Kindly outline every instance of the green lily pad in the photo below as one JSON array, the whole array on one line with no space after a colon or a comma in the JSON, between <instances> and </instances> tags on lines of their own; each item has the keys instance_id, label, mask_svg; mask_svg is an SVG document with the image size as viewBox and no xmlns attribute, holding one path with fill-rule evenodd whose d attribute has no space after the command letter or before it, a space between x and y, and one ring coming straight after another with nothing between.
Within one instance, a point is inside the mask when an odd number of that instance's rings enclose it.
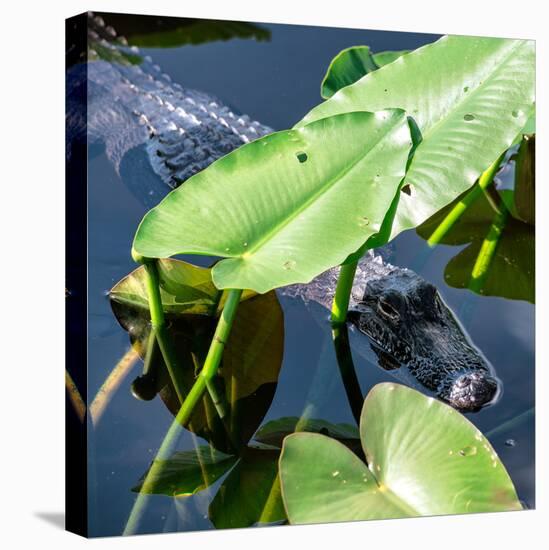
<instances>
[{"instance_id":1,"label":"green lily pad","mask_svg":"<svg viewBox=\"0 0 549 550\"><path fill-rule=\"evenodd\" d=\"M404 386L384 382L374 387L365 400L360 423L361 438L367 464L340 443L323 435L304 433L290 435L285 440L279 464L283 499L290 523L298 524L373 519L382 519L449 514L515 510L521 509L512 481L490 443L472 423L450 406Z\"/></svg>"},{"instance_id":2,"label":"green lily pad","mask_svg":"<svg viewBox=\"0 0 549 550\"><path fill-rule=\"evenodd\" d=\"M284 343L284 326L282 309L274 292L262 295L246 292L239 307L217 376L214 382L228 403L231 430L239 444L246 444L258 427L273 398L282 362ZM168 327L167 332L188 388L192 385L208 350L217 321L220 293L211 282L211 271L178 260L168 259L159 262L160 293ZM117 319L123 328L128 331L132 342L143 358L146 354L150 330L150 319L145 281L145 267L140 267L116 284L110 293L111 305ZM230 449L226 432L220 425L210 396L206 393L195 409L191 421L191 429L211 442L220 450ZM155 390L175 416L179 410L180 404L168 374L161 353L155 353L151 368L157 373Z\"/></svg>"},{"instance_id":3,"label":"green lily pad","mask_svg":"<svg viewBox=\"0 0 549 550\"><path fill-rule=\"evenodd\" d=\"M398 51L389 51L373 54L368 46L354 46L343 50L334 57L321 84L321 96L326 100L342 88L354 83L367 74L373 72L381 67L394 61L399 57L408 52L408 50Z\"/></svg>"},{"instance_id":4,"label":"green lily pad","mask_svg":"<svg viewBox=\"0 0 549 550\"><path fill-rule=\"evenodd\" d=\"M511 145L533 111L534 100L535 50L533 41L457 36L446 36L435 42L402 56L399 60L365 76L355 83L340 90L333 97L317 106L299 123L298 127L338 114L360 110L374 111L389 107L403 108L414 120L423 139L416 148L404 179L380 234L369 240L368 247L380 246L405 229L416 227L472 185L484 170Z\"/></svg>"},{"instance_id":5,"label":"green lily pad","mask_svg":"<svg viewBox=\"0 0 549 550\"><path fill-rule=\"evenodd\" d=\"M341 263L379 229L404 174L409 151L412 144L406 115L402 110L394 109L376 113L356 112L326 118L298 129L274 133L241 147L215 162L168 195L161 203L146 214L137 231L133 246L136 253L144 257L161 258L183 253L225 257L212 268L212 275L215 287L249 289L262 293L277 287L299 282L305 283L327 269Z\"/></svg>"}]
</instances>

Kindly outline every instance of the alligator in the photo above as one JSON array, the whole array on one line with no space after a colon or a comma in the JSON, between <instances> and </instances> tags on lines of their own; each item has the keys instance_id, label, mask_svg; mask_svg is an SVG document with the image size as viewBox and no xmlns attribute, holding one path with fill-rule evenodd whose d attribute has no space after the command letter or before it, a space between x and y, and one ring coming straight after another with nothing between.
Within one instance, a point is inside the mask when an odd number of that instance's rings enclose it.
<instances>
[{"instance_id":1,"label":"alligator","mask_svg":"<svg viewBox=\"0 0 549 550\"><path fill-rule=\"evenodd\" d=\"M89 14L88 31L89 63L69 68L67 84L67 115L68 141L88 138L88 143L103 142L107 156L118 170L125 155L136 146L144 146L152 169L169 188L174 188L221 156L252 140L270 133L272 129L233 111L218 99L202 92L186 89L176 83L136 47L132 47L99 17ZM395 266L370 251L358 263L347 321L367 337L381 367L391 371L404 366L420 384L442 400L463 411L475 411L493 402L500 392L500 385L492 367L476 347L433 285L409 269ZM338 268L332 268L307 284L292 285L282 290L282 294L315 302L329 309L337 280ZM77 92L87 78L87 121L78 118Z\"/></svg>"},{"instance_id":2,"label":"alligator","mask_svg":"<svg viewBox=\"0 0 549 550\"><path fill-rule=\"evenodd\" d=\"M455 408L464 412L474 412L495 401L500 394L501 386L492 366L473 342L435 286L410 269L392 265L380 254L369 250L359 262L353 283L347 321L362 334L366 335L381 367L389 371L404 368L425 388ZM307 284L292 285L282 290L283 294L290 297L300 297L305 303L314 302L329 310L337 282L339 267L328 270Z\"/></svg>"}]
</instances>

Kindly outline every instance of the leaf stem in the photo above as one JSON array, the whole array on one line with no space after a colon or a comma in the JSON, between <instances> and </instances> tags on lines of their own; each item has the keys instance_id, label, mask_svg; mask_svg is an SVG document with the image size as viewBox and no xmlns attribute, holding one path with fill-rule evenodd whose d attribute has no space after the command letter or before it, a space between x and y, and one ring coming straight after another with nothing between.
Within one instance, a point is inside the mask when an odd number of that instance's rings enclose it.
<instances>
[{"instance_id":1,"label":"leaf stem","mask_svg":"<svg viewBox=\"0 0 549 550\"><path fill-rule=\"evenodd\" d=\"M357 425L360 425L360 420L364 398L355 369L349 341L347 325L343 324L333 326L332 332L337 362L349 405Z\"/></svg>"},{"instance_id":2,"label":"leaf stem","mask_svg":"<svg viewBox=\"0 0 549 550\"><path fill-rule=\"evenodd\" d=\"M466 211L485 191L492 182L495 175L506 153L502 153L491 166L482 173L477 182L471 189L450 211L438 226L430 237L427 242L430 247L433 247L440 243L445 236Z\"/></svg>"},{"instance_id":3,"label":"leaf stem","mask_svg":"<svg viewBox=\"0 0 549 550\"><path fill-rule=\"evenodd\" d=\"M331 311L331 320L332 324L340 324L345 323L350 300L350 296L358 263L358 258L357 260L343 265L341 266Z\"/></svg>"},{"instance_id":4,"label":"leaf stem","mask_svg":"<svg viewBox=\"0 0 549 550\"><path fill-rule=\"evenodd\" d=\"M508 215L508 211L502 203L501 210L494 218L487 235L481 245L479 252L472 270L469 285L469 289L477 293L481 293L485 283L502 234L505 227Z\"/></svg>"},{"instance_id":5,"label":"leaf stem","mask_svg":"<svg viewBox=\"0 0 549 550\"><path fill-rule=\"evenodd\" d=\"M175 390L181 404L184 400L184 396L186 392L181 370L177 366L177 360L168 335L166 329L165 319L160 292L160 281L157 262L157 259L146 259L144 262L145 269L147 274L146 283L152 327L155 332L158 343Z\"/></svg>"},{"instance_id":6,"label":"leaf stem","mask_svg":"<svg viewBox=\"0 0 549 550\"><path fill-rule=\"evenodd\" d=\"M187 423L197 402L202 396L208 385L214 377L216 375L226 342L230 333L242 292L240 289L229 289L223 310L221 314L203 367L188 395L185 399L181 408L176 418L183 425Z\"/></svg>"},{"instance_id":7,"label":"leaf stem","mask_svg":"<svg viewBox=\"0 0 549 550\"><path fill-rule=\"evenodd\" d=\"M145 510L147 499L147 494L152 489L155 479L162 471L165 461L173 452L182 426L187 424L195 406L205 392L207 385L216 375L226 342L230 333L242 292L238 289L231 289L226 291L227 297L224 308L221 314L203 367L194 384L184 401L178 413L172 423L145 477L139 493L132 508L124 530L123 535L135 534Z\"/></svg>"}]
</instances>

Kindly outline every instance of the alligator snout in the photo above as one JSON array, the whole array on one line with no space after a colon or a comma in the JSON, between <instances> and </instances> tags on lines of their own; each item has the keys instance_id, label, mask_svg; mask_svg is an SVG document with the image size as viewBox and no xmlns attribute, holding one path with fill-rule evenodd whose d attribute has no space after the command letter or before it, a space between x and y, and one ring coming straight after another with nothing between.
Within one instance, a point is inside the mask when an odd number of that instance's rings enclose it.
<instances>
[{"instance_id":1,"label":"alligator snout","mask_svg":"<svg viewBox=\"0 0 549 550\"><path fill-rule=\"evenodd\" d=\"M468 372L470 373L461 374L455 378L449 389L447 400L454 407L465 412L473 412L493 402L497 397L500 391L500 382L495 378L486 373L480 372Z\"/></svg>"}]
</instances>

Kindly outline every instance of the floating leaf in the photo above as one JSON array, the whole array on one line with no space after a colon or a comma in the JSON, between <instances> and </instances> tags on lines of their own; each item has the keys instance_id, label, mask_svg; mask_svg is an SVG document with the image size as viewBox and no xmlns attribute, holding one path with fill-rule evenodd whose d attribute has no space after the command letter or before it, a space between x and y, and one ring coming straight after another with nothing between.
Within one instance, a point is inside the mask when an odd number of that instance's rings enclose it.
<instances>
[{"instance_id":1,"label":"floating leaf","mask_svg":"<svg viewBox=\"0 0 549 550\"><path fill-rule=\"evenodd\" d=\"M228 402L231 428L239 443L245 444L257 429L273 398L282 362L284 335L283 313L274 291L260 296L246 291L239 307L215 383ZM191 387L205 357L215 329L220 293L212 283L210 271L178 260L169 259L158 261L161 297L168 327L167 333L179 362L187 387ZM116 284L110 294L112 308L122 327L129 332L132 342L143 358L146 352L150 329L150 319L145 281L145 267L140 267ZM230 449L225 431L220 429L214 406L207 393L192 413L191 428L222 450ZM174 415L178 412L180 405L166 370L161 354L156 352L151 369L158 373L154 393L158 393Z\"/></svg>"},{"instance_id":2,"label":"floating leaf","mask_svg":"<svg viewBox=\"0 0 549 550\"><path fill-rule=\"evenodd\" d=\"M498 216L485 195L481 195L466 211L442 239L440 244L455 245L469 244L449 261L445 269L445 280L448 285L457 288L470 288L484 295L504 297L510 299L526 300L533 303L535 299L535 231L533 226L522 222L508 215L504 227L499 239L487 273L479 288L475 288L470 284L473 270L481 251L482 244L487 237L493 222ZM427 240L449 212L460 201L461 196L452 203L438 212L417 229L417 233Z\"/></svg>"},{"instance_id":3,"label":"floating leaf","mask_svg":"<svg viewBox=\"0 0 549 550\"><path fill-rule=\"evenodd\" d=\"M157 469L158 475L151 479L147 486L146 494L161 494L180 497L195 494L211 485L231 468L237 462L238 457L225 454L211 447L201 446L195 450L175 452L169 459L162 461L162 468ZM131 490L139 493L142 489L141 482Z\"/></svg>"},{"instance_id":4,"label":"floating leaf","mask_svg":"<svg viewBox=\"0 0 549 550\"><path fill-rule=\"evenodd\" d=\"M243 146L215 162L171 193L145 216L138 229L134 242L134 250L142 256L160 258L184 253L226 257L213 267L212 274L216 287L250 289L263 293L280 286L308 281L325 270L340 263L372 234L378 231L404 173L411 141L407 118L402 110L388 110L377 113L356 112L323 119L299 129L275 133Z\"/></svg>"},{"instance_id":5,"label":"floating leaf","mask_svg":"<svg viewBox=\"0 0 549 550\"><path fill-rule=\"evenodd\" d=\"M216 528L237 528L246 527L259 523L268 523L279 522L286 519L285 513L280 492L280 484L277 476L279 451L253 448L247 448L240 460L223 482L209 508L209 517Z\"/></svg>"},{"instance_id":6,"label":"floating leaf","mask_svg":"<svg viewBox=\"0 0 549 550\"><path fill-rule=\"evenodd\" d=\"M299 417L283 417L276 420L268 422L262 426L254 436L254 440L263 443L276 446L281 448L284 437L295 432L297 427L299 432L311 432L318 433L343 441L359 439L359 433L357 427L350 424L334 424L321 419L308 419L303 423Z\"/></svg>"},{"instance_id":7,"label":"floating leaf","mask_svg":"<svg viewBox=\"0 0 549 550\"><path fill-rule=\"evenodd\" d=\"M372 519L380 519L521 509L512 481L487 439L466 418L451 407L404 386L384 382L374 387L366 398L362 412L360 429L367 465L340 443L323 435L305 433L293 434L285 439L279 465L283 498L290 522L299 524Z\"/></svg>"},{"instance_id":8,"label":"floating leaf","mask_svg":"<svg viewBox=\"0 0 549 550\"><path fill-rule=\"evenodd\" d=\"M402 55L408 52L408 50L398 51L389 51L373 54L368 46L355 46L343 50L333 58L321 84L321 96L326 100L343 87L353 84L365 75L376 70L381 67L392 62Z\"/></svg>"},{"instance_id":9,"label":"floating leaf","mask_svg":"<svg viewBox=\"0 0 549 550\"><path fill-rule=\"evenodd\" d=\"M100 13L106 24L113 27L128 40L129 44L146 48L173 48L190 44L195 45L217 41L227 41L235 38L246 39L255 39L259 41L270 40L270 31L258 25L246 22L168 17L160 17L131 14Z\"/></svg>"},{"instance_id":10,"label":"floating leaf","mask_svg":"<svg viewBox=\"0 0 549 550\"><path fill-rule=\"evenodd\" d=\"M509 147L526 123L533 109L534 96L535 54L534 41L456 36L446 36L436 42L413 51L381 69L367 75L354 84L344 88L331 98L313 109L297 126L303 125L341 113L363 110L374 111L389 107L403 108L413 118L423 139L416 149L405 178L381 233L370 240L369 246L379 246L402 231L417 226L473 184L480 174L504 151Z\"/></svg>"}]
</instances>

